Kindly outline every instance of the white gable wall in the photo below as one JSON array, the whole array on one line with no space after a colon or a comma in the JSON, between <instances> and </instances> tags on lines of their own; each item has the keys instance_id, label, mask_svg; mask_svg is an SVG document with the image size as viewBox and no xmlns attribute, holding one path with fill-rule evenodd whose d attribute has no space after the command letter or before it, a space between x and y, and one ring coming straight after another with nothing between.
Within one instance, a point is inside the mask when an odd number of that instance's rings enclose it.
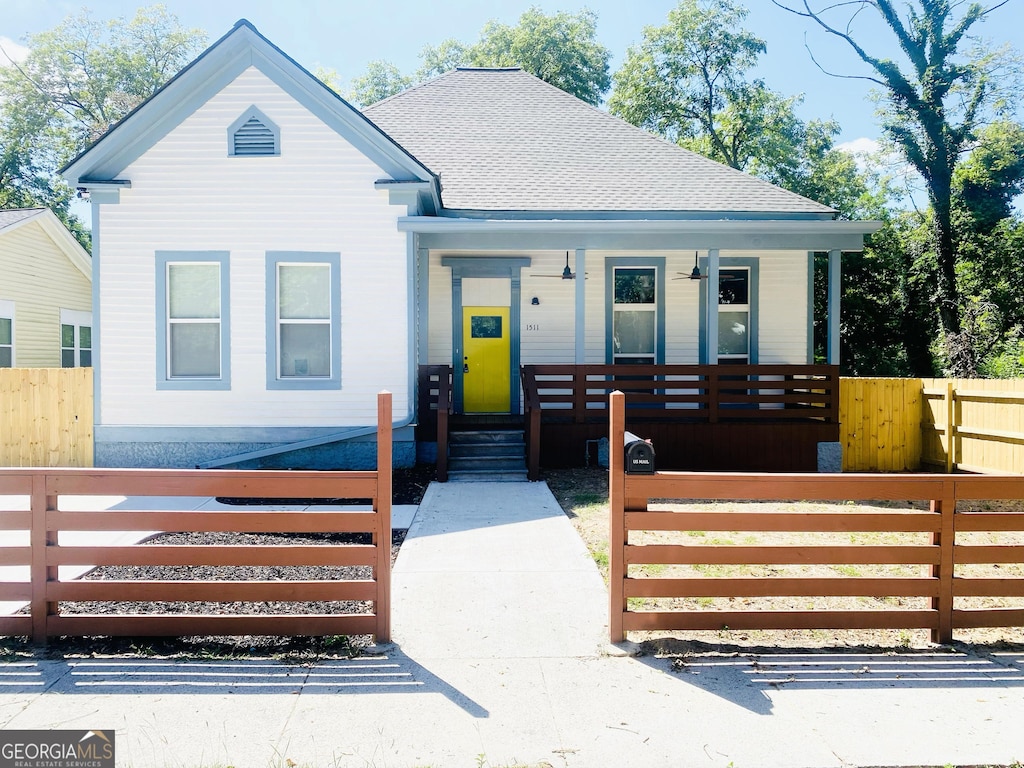
<instances>
[{"instance_id":1,"label":"white gable wall","mask_svg":"<svg viewBox=\"0 0 1024 768\"><path fill-rule=\"evenodd\" d=\"M397 231L396 218L406 213L404 206L389 206L387 193L373 188L387 174L257 70L251 67L129 166L119 177L131 180L132 188L121 192L121 203L101 207L101 423L105 425L238 426L356 426L376 423L376 393L385 387L393 392L395 419L408 411L407 236ZM230 251L231 390L156 390L155 255L156 251ZM271 390L267 389L266 251L340 252L341 274L341 390ZM228 157L227 127L253 104L280 128L281 154L275 157Z\"/></svg>"}]
</instances>

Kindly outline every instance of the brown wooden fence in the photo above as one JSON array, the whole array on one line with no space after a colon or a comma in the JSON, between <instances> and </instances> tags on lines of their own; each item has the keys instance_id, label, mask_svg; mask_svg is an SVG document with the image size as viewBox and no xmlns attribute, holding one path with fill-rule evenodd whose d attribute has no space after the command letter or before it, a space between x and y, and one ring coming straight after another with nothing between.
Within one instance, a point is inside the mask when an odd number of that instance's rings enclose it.
<instances>
[{"instance_id":1,"label":"brown wooden fence","mask_svg":"<svg viewBox=\"0 0 1024 768\"><path fill-rule=\"evenodd\" d=\"M966 565L1024 563L1024 546L979 542L965 535L981 532L1024 532L1024 512L957 511L957 500L1024 499L1024 476L914 475L731 474L663 472L647 475L623 473L625 395L616 393L611 396L610 431L610 640L619 642L629 630L816 629L929 628L935 641L949 642L956 628L1024 625L1024 608L956 607L955 598L1024 597L1024 578L966 577L954 571ZM823 597L836 596L925 598L927 608L840 611L818 610L629 610L629 598L762 597L771 596ZM926 575L871 578L855 577L662 578L630 576L630 565L808 564L897 564L915 566ZM638 544L630 534L643 531L736 531L860 532L925 534L925 544L832 544L770 547L727 544ZM929 501L928 509L869 511L856 507L841 511L760 512L662 511L648 509L650 499L851 500Z\"/></svg>"},{"instance_id":2,"label":"brown wooden fence","mask_svg":"<svg viewBox=\"0 0 1024 768\"><path fill-rule=\"evenodd\" d=\"M24 467L90 467L93 463L93 373L91 368L48 369L43 368L0 368L0 466Z\"/></svg>"},{"instance_id":3,"label":"brown wooden fence","mask_svg":"<svg viewBox=\"0 0 1024 768\"><path fill-rule=\"evenodd\" d=\"M0 635L29 635L36 641L60 635L176 636L199 635L309 635L374 634L382 642L390 638L390 583L392 463L391 394L378 395L378 470L356 472L103 469L0 469L0 502L13 495L30 497L29 511L0 509L0 531L29 531L30 545L0 547L0 566L29 566L30 580L0 582L0 600L29 602L29 614L0 617ZM373 578L348 580L267 580L61 580L58 567L83 565L272 566L368 566ZM371 498L373 511L270 511L243 506L227 511L71 510L61 505L63 496L113 495L124 496L288 498L295 499ZM61 533L76 531L124 531L293 533L369 533L369 543L318 545L122 545L73 546L61 544ZM254 602L369 601L373 613L249 615L169 614L133 614L73 615L61 612L61 601L146 602Z\"/></svg>"}]
</instances>

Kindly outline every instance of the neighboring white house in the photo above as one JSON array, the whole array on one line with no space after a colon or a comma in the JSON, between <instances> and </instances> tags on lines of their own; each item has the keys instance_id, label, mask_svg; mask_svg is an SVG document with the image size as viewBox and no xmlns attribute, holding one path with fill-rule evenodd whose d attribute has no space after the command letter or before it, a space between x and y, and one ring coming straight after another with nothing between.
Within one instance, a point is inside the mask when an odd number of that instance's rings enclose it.
<instances>
[{"instance_id":1,"label":"neighboring white house","mask_svg":"<svg viewBox=\"0 0 1024 768\"><path fill-rule=\"evenodd\" d=\"M91 365L92 343L92 298L90 257L59 219L48 208L0 210L0 367L74 367Z\"/></svg>"},{"instance_id":2,"label":"neighboring white house","mask_svg":"<svg viewBox=\"0 0 1024 768\"><path fill-rule=\"evenodd\" d=\"M373 463L376 391L393 392L397 464L413 462L417 366L433 362L454 365L456 411L519 413L518 365L539 362L811 362L811 252L829 251L836 278L841 251L858 251L873 223L838 221L828 208L664 142L516 69L457 70L358 112L243 20L158 92L68 165L64 176L91 199L96 252L96 464L101 465L183 466L250 453L290 450L287 465L367 467ZM719 285L719 300L709 309L707 284ZM687 280L695 265L710 279ZM832 355L839 328L833 319Z\"/></svg>"}]
</instances>

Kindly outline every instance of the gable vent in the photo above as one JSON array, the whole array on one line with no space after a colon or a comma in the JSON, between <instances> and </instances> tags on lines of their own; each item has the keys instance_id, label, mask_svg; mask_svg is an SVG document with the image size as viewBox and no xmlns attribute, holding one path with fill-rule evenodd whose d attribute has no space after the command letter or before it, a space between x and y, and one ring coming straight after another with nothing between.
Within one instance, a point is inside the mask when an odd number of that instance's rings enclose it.
<instances>
[{"instance_id":1,"label":"gable vent","mask_svg":"<svg viewBox=\"0 0 1024 768\"><path fill-rule=\"evenodd\" d=\"M254 105L244 112L228 129L228 151L230 156L275 156L280 154L280 132L277 125L273 122Z\"/></svg>"},{"instance_id":2,"label":"gable vent","mask_svg":"<svg viewBox=\"0 0 1024 768\"><path fill-rule=\"evenodd\" d=\"M252 117L234 133L234 155L276 155L274 132L255 117Z\"/></svg>"}]
</instances>

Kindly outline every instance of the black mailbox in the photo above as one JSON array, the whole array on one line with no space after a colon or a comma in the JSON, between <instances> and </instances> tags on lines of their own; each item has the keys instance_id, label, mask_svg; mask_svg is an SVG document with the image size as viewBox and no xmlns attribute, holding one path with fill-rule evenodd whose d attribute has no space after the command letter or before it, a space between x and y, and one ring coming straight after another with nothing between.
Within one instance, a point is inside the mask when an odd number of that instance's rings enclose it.
<instances>
[{"instance_id":1,"label":"black mailbox","mask_svg":"<svg viewBox=\"0 0 1024 768\"><path fill-rule=\"evenodd\" d=\"M625 460L624 464L626 473L645 474L655 474L655 452L652 444L629 432L625 432L624 436L625 450Z\"/></svg>"}]
</instances>

